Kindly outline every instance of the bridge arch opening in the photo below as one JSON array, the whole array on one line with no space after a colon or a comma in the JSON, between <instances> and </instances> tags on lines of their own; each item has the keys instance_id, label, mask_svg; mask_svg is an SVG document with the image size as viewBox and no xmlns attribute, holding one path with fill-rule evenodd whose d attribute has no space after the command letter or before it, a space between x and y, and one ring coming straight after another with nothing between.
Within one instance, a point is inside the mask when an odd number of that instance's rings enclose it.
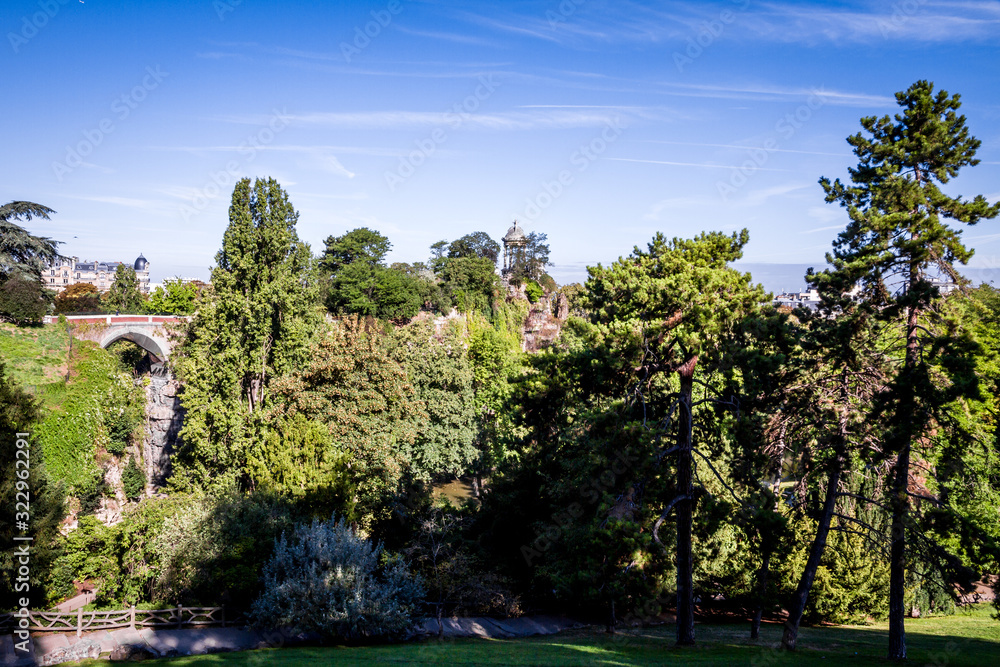
<instances>
[{"instance_id":1,"label":"bridge arch opening","mask_svg":"<svg viewBox=\"0 0 1000 667\"><path fill-rule=\"evenodd\" d=\"M162 365L167 357L166 353L155 339L142 333L129 331L124 331L112 335L101 341L101 347L106 349L114 343L121 340L127 340L137 345L149 353L152 363Z\"/></svg>"}]
</instances>

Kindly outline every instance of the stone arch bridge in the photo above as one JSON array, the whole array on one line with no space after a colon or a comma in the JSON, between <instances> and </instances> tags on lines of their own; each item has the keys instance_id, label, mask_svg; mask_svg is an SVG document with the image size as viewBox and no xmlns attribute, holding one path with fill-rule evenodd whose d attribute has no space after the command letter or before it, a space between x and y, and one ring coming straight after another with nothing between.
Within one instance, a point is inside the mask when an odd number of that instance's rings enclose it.
<instances>
[{"instance_id":1,"label":"stone arch bridge","mask_svg":"<svg viewBox=\"0 0 1000 667\"><path fill-rule=\"evenodd\" d=\"M151 355L154 364L163 364L169 357L175 343L170 331L172 324L181 325L186 324L192 318L188 316L136 315L93 315L65 316L67 321L72 327L73 338L95 341L104 349L118 340L129 340L145 350ZM46 323L59 321L57 317L46 317Z\"/></svg>"}]
</instances>

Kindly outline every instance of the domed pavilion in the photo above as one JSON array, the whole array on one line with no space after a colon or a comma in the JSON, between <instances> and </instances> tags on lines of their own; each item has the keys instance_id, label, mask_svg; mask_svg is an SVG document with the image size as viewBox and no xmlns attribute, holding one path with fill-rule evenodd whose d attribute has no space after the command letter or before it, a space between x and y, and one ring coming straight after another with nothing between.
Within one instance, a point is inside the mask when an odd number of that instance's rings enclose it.
<instances>
[{"instance_id":1,"label":"domed pavilion","mask_svg":"<svg viewBox=\"0 0 1000 667\"><path fill-rule=\"evenodd\" d=\"M522 229L515 220L514 225L510 227L503 239L503 261L504 259L502 274L506 275L517 265L523 265L525 258L525 251L527 244L527 238Z\"/></svg>"}]
</instances>

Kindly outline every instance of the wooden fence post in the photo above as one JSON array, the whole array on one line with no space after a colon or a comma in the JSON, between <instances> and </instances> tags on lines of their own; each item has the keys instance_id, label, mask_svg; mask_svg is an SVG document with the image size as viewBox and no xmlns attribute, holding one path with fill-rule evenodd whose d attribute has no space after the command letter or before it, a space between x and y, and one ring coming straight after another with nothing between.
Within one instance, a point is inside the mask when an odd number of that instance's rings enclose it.
<instances>
[{"instance_id":1,"label":"wooden fence post","mask_svg":"<svg viewBox=\"0 0 1000 667\"><path fill-rule=\"evenodd\" d=\"M183 624L182 619L182 609L183 609L181 605L177 605L177 628L179 629L181 628Z\"/></svg>"},{"instance_id":2,"label":"wooden fence post","mask_svg":"<svg viewBox=\"0 0 1000 667\"><path fill-rule=\"evenodd\" d=\"M80 638L82 635L82 620L83 610L81 606L77 610L77 638Z\"/></svg>"},{"instance_id":3,"label":"wooden fence post","mask_svg":"<svg viewBox=\"0 0 1000 667\"><path fill-rule=\"evenodd\" d=\"M136 610L133 604L130 609L130 629L134 631L135 629L135 612Z\"/></svg>"},{"instance_id":4,"label":"wooden fence post","mask_svg":"<svg viewBox=\"0 0 1000 667\"><path fill-rule=\"evenodd\" d=\"M226 608L224 604L223 604L221 608L221 613L222 627L225 628L226 626Z\"/></svg>"}]
</instances>

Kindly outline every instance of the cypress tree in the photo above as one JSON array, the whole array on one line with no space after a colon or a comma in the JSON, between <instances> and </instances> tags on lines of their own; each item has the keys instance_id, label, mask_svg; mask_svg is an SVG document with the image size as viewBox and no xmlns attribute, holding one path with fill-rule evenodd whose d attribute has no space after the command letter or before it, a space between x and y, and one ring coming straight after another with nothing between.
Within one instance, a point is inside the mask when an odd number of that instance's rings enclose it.
<instances>
[{"instance_id":1,"label":"cypress tree","mask_svg":"<svg viewBox=\"0 0 1000 667\"><path fill-rule=\"evenodd\" d=\"M269 389L272 379L304 364L311 336L321 322L310 247L298 238L295 227L299 217L283 188L273 179L251 181L245 178L235 184L228 224L212 275L212 286L202 294L197 315L175 355L177 370L185 385L181 398L186 414L171 484L184 489L246 481L247 448L262 438L263 413L269 402Z\"/></svg>"}]
</instances>

